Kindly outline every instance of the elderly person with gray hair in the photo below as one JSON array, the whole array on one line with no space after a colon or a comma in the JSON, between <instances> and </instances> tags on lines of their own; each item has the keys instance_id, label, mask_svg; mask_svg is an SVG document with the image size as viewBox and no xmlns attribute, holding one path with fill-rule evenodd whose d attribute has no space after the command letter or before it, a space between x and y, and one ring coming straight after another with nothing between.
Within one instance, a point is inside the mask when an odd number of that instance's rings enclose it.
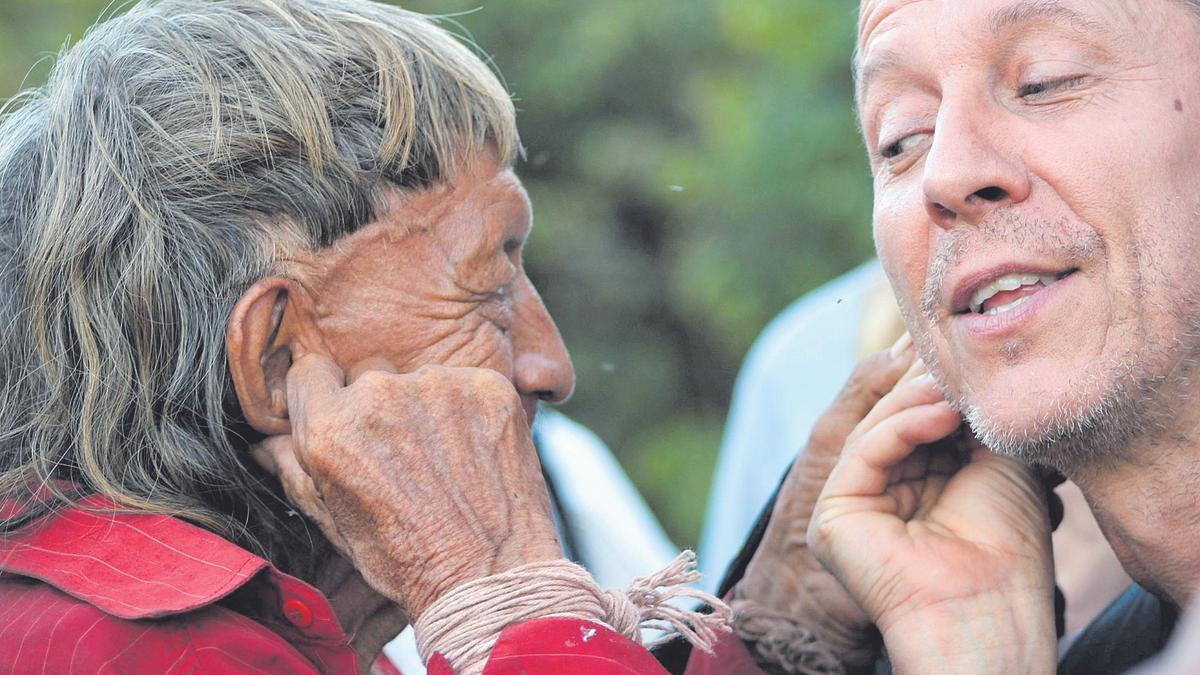
<instances>
[{"instance_id":1,"label":"elderly person with gray hair","mask_svg":"<svg viewBox=\"0 0 1200 675\"><path fill-rule=\"evenodd\" d=\"M572 365L556 329L522 267L521 252L530 227L530 205L511 165L520 148L509 95L483 63L446 33L418 15L360 0L168 0L142 4L94 29L57 64L47 85L26 95L0 123L0 525L0 660L17 672L350 672L366 670L389 639L411 620L433 672L478 672L491 654L489 672L582 672L615 664L634 672L662 672L651 656L630 640L644 619L661 618L704 645L721 619L701 619L662 603L685 590L655 591L691 577L687 558L628 594L601 591L582 569L564 560L528 431L539 401L561 402L574 388Z\"/></svg>"}]
</instances>

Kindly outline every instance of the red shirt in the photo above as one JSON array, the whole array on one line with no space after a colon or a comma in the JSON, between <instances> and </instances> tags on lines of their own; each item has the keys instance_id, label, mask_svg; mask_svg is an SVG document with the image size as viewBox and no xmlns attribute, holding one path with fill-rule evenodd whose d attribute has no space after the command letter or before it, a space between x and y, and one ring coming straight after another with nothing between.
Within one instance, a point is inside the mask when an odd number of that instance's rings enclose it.
<instances>
[{"instance_id":1,"label":"red shirt","mask_svg":"<svg viewBox=\"0 0 1200 675\"><path fill-rule=\"evenodd\" d=\"M0 537L0 664L8 673L358 673L358 660L327 599L316 588L273 567L269 562L210 532L180 520L161 515L95 512L70 508L45 517L17 533ZM661 674L666 673L644 648L599 624L573 619L542 619L507 627L491 654L484 674L593 673ZM429 663L429 675L453 675L447 663L437 655ZM94 495L83 502L94 508L113 508L110 501ZM224 602L236 593L237 603Z\"/></svg>"},{"instance_id":2,"label":"red shirt","mask_svg":"<svg viewBox=\"0 0 1200 675\"><path fill-rule=\"evenodd\" d=\"M687 664L685 675L765 675L766 671L762 670L756 663L745 643L733 633L726 633L719 638L711 654L707 654L698 649L693 649Z\"/></svg>"}]
</instances>

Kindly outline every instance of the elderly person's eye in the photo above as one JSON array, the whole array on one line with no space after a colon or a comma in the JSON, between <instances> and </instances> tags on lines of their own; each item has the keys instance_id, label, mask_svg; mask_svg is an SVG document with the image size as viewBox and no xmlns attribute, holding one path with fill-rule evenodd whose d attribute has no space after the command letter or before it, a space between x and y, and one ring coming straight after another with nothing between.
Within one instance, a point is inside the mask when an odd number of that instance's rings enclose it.
<instances>
[{"instance_id":1,"label":"elderly person's eye","mask_svg":"<svg viewBox=\"0 0 1200 675\"><path fill-rule=\"evenodd\" d=\"M23 609L24 624L0 623L0 672L160 672L194 658L204 671L357 673L390 668L382 644L411 623L430 673L478 673L504 628L546 619L577 641L575 664L592 664L597 653L627 673L654 659L633 641L664 616L707 651L729 618L720 600L678 586L695 581L695 557L688 552L624 596L607 591L565 555L531 429L540 404L565 401L574 389L574 369L555 324L521 266L531 220L529 198L513 169L521 148L511 93L475 51L431 18L372 0L148 0L126 3L53 65L47 86L27 92L30 104L0 114L0 406L0 607ZM592 665L562 665L560 634L537 627L520 641L528 654L555 653L536 673L574 672ZM679 595L721 610L709 615L659 605ZM60 563L77 559L107 574L76 574Z\"/></svg>"},{"instance_id":2,"label":"elderly person's eye","mask_svg":"<svg viewBox=\"0 0 1200 675\"><path fill-rule=\"evenodd\" d=\"M507 282L488 295L481 306L484 317L506 334L512 330L515 319L515 310L513 303L511 284Z\"/></svg>"}]
</instances>

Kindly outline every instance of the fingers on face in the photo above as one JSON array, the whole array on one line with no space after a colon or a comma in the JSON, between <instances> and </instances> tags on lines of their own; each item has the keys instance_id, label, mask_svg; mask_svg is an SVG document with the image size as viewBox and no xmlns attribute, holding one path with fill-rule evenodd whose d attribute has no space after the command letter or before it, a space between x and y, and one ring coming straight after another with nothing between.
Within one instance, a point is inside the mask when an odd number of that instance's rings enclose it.
<instances>
[{"instance_id":1,"label":"fingers on face","mask_svg":"<svg viewBox=\"0 0 1200 675\"><path fill-rule=\"evenodd\" d=\"M910 368L915 356L911 341L902 338L892 349L872 355L860 362L820 423L822 436L839 436L838 446L847 433L857 425L896 385L902 375Z\"/></svg>"},{"instance_id":2,"label":"fingers on face","mask_svg":"<svg viewBox=\"0 0 1200 675\"><path fill-rule=\"evenodd\" d=\"M954 431L961 422L957 413L944 401L915 404L885 419L848 446L841 460L830 476L825 489L827 496L874 496L882 494L894 477L893 467L906 459L920 446L940 440Z\"/></svg>"},{"instance_id":3,"label":"fingers on face","mask_svg":"<svg viewBox=\"0 0 1200 675\"><path fill-rule=\"evenodd\" d=\"M345 378L348 385L356 382L366 373L374 372L390 374L398 374L398 368L387 359L382 357L370 357L354 364L347 369Z\"/></svg>"},{"instance_id":4,"label":"fingers on face","mask_svg":"<svg viewBox=\"0 0 1200 675\"><path fill-rule=\"evenodd\" d=\"M944 398L937 388L931 376L926 375L897 383L894 389L881 398L877 403L865 416L850 435L847 442L853 442L868 433L883 421L904 410L915 406L943 402Z\"/></svg>"},{"instance_id":5,"label":"fingers on face","mask_svg":"<svg viewBox=\"0 0 1200 675\"><path fill-rule=\"evenodd\" d=\"M897 384L901 384L917 378L929 372L927 366L921 358L915 358L912 362L910 366L900 378Z\"/></svg>"},{"instance_id":6,"label":"fingers on face","mask_svg":"<svg viewBox=\"0 0 1200 675\"><path fill-rule=\"evenodd\" d=\"M273 465L273 472L279 479L288 500L325 529L332 528L332 522L319 491L309 475L299 463L291 446L284 437L277 437L264 442L259 448L258 453L268 454Z\"/></svg>"},{"instance_id":7,"label":"fingers on face","mask_svg":"<svg viewBox=\"0 0 1200 675\"><path fill-rule=\"evenodd\" d=\"M964 458L954 450L953 444L944 440L935 443L918 446L908 458L893 467L889 472L890 482L897 483L909 480L923 480L932 475L952 475L962 467Z\"/></svg>"},{"instance_id":8,"label":"fingers on face","mask_svg":"<svg viewBox=\"0 0 1200 675\"><path fill-rule=\"evenodd\" d=\"M314 408L320 407L322 401L344 386L345 382L345 374L337 364L328 356L316 353L307 353L297 358L288 370L286 378L289 416L293 426L293 434L302 434L304 421Z\"/></svg>"},{"instance_id":9,"label":"fingers on face","mask_svg":"<svg viewBox=\"0 0 1200 675\"><path fill-rule=\"evenodd\" d=\"M889 355L893 358L897 358L906 352L911 352L913 348L913 342L910 334L906 330L891 347L888 351Z\"/></svg>"},{"instance_id":10,"label":"fingers on face","mask_svg":"<svg viewBox=\"0 0 1200 675\"><path fill-rule=\"evenodd\" d=\"M899 379L912 364L915 354L911 344L895 352L891 350L873 355L865 359L856 367L847 384L839 394L836 404L859 411L859 417L866 414L880 399L893 389Z\"/></svg>"}]
</instances>

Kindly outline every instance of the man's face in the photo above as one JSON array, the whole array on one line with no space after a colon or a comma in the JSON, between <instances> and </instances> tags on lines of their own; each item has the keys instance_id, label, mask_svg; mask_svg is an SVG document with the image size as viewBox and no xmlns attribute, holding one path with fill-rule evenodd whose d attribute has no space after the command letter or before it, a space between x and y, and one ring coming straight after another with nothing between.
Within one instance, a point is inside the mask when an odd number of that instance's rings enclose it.
<instances>
[{"instance_id":1,"label":"man's face","mask_svg":"<svg viewBox=\"0 0 1200 675\"><path fill-rule=\"evenodd\" d=\"M1138 425L1138 399L1177 380L1200 348L1200 30L1197 16L1174 0L864 0L860 20L859 110L875 178L874 230L877 247L913 337L952 401L956 401L986 444L1015 453L1038 453L1092 431L1091 444L1114 439Z\"/></svg>"},{"instance_id":2,"label":"man's face","mask_svg":"<svg viewBox=\"0 0 1200 675\"><path fill-rule=\"evenodd\" d=\"M314 259L308 283L317 301L317 324L333 356L346 369L368 358L385 358L403 373L427 364L489 368L509 377L521 395L529 422L533 421L538 400L560 402L570 396L575 382L569 355L552 320L523 268L522 249L531 227L530 201L513 172L487 159L477 159L452 179L451 184L405 195L392 194L390 210L383 217L339 241Z\"/></svg>"}]
</instances>

